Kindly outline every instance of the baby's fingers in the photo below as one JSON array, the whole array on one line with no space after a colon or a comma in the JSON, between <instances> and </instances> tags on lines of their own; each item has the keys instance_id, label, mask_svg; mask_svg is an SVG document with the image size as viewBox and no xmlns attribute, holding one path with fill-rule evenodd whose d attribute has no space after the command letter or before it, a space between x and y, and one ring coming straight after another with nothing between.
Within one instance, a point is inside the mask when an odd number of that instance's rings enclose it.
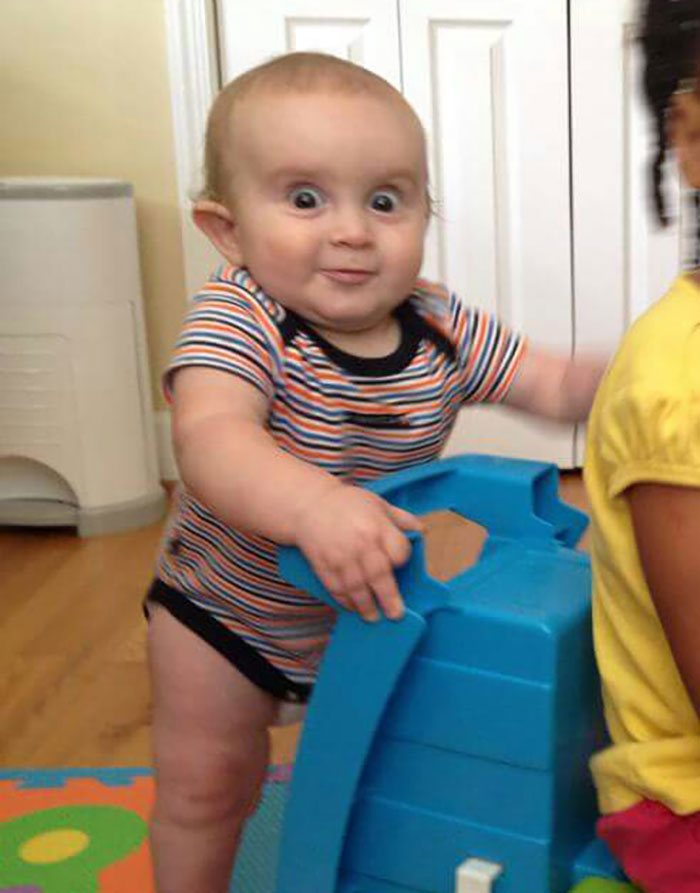
<instances>
[{"instance_id":1,"label":"baby's fingers","mask_svg":"<svg viewBox=\"0 0 700 893\"><path fill-rule=\"evenodd\" d=\"M347 601L349 609L357 611L364 620L371 622L375 622L379 620L380 616L375 599L368 587L357 588L345 595L343 600Z\"/></svg>"},{"instance_id":2,"label":"baby's fingers","mask_svg":"<svg viewBox=\"0 0 700 893\"><path fill-rule=\"evenodd\" d=\"M408 562L411 552L411 543L407 536L395 526L391 525L383 533L382 541L383 551L393 568L398 567Z\"/></svg>"},{"instance_id":3,"label":"baby's fingers","mask_svg":"<svg viewBox=\"0 0 700 893\"><path fill-rule=\"evenodd\" d=\"M365 556L364 565L366 576L377 603L386 617L390 619L398 619L402 617L404 612L403 600L398 589L391 562L388 556L382 552L376 551Z\"/></svg>"},{"instance_id":4,"label":"baby's fingers","mask_svg":"<svg viewBox=\"0 0 700 893\"><path fill-rule=\"evenodd\" d=\"M314 564L314 569L319 579L329 594L338 605L346 610L353 611L359 610L353 599L348 593L348 587L344 580L344 576L341 569L331 569L328 565ZM374 612L376 616L376 607L374 607Z\"/></svg>"},{"instance_id":5,"label":"baby's fingers","mask_svg":"<svg viewBox=\"0 0 700 893\"><path fill-rule=\"evenodd\" d=\"M390 504L386 503L388 513L392 521L402 530L422 531L424 526L422 520L417 516L404 510Z\"/></svg>"}]
</instances>

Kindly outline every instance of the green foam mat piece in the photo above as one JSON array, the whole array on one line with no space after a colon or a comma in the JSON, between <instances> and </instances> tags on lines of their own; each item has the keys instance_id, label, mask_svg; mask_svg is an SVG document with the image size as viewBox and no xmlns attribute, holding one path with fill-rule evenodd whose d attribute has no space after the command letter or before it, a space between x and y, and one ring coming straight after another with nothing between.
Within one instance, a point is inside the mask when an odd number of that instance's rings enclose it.
<instances>
[{"instance_id":1,"label":"green foam mat piece","mask_svg":"<svg viewBox=\"0 0 700 893\"><path fill-rule=\"evenodd\" d=\"M640 893L637 888L628 883L599 878L589 878L577 884L569 893Z\"/></svg>"}]
</instances>

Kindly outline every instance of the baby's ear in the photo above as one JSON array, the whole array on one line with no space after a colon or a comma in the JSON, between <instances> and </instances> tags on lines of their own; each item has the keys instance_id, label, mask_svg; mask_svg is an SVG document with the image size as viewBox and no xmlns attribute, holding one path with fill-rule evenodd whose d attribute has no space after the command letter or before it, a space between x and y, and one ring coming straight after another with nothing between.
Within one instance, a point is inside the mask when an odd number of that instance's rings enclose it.
<instances>
[{"instance_id":1,"label":"baby's ear","mask_svg":"<svg viewBox=\"0 0 700 893\"><path fill-rule=\"evenodd\" d=\"M195 203L192 213L194 223L205 235L224 258L234 265L242 265L242 258L237 236L237 230L232 214L225 206L210 200L200 200Z\"/></svg>"}]
</instances>

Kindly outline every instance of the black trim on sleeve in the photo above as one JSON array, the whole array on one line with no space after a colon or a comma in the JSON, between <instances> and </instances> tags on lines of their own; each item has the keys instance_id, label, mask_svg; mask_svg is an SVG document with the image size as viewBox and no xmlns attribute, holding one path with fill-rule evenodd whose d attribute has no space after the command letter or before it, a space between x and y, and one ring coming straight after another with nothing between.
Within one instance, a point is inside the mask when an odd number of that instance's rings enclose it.
<instances>
[{"instance_id":1,"label":"black trim on sleeve","mask_svg":"<svg viewBox=\"0 0 700 893\"><path fill-rule=\"evenodd\" d=\"M452 361L456 361L456 350L454 345L450 341L447 336L433 326L420 315L415 309L410 302L406 302L397 312L404 326L415 331L420 337L432 341L435 347L444 354Z\"/></svg>"},{"instance_id":2,"label":"black trim on sleeve","mask_svg":"<svg viewBox=\"0 0 700 893\"><path fill-rule=\"evenodd\" d=\"M145 612L148 617L148 602L155 602L163 606L173 616L217 651L257 687L278 699L294 703L307 703L312 691L312 685L294 682L287 677L254 648L177 590L156 578L149 588L144 605Z\"/></svg>"}]
</instances>

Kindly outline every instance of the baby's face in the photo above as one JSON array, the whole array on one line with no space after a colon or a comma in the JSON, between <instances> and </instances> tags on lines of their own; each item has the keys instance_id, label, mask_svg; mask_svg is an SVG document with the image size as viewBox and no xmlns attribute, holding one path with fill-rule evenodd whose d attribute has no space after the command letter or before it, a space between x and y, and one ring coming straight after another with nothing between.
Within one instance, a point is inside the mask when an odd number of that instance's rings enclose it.
<instances>
[{"instance_id":1,"label":"baby's face","mask_svg":"<svg viewBox=\"0 0 700 893\"><path fill-rule=\"evenodd\" d=\"M421 130L406 108L388 99L335 93L291 94L244 100L235 117L235 159L231 158L233 216L238 253L235 260L244 264L267 293L317 326L332 331L361 331L384 319L410 293L422 262L424 235L428 217L425 151Z\"/></svg>"}]
</instances>

